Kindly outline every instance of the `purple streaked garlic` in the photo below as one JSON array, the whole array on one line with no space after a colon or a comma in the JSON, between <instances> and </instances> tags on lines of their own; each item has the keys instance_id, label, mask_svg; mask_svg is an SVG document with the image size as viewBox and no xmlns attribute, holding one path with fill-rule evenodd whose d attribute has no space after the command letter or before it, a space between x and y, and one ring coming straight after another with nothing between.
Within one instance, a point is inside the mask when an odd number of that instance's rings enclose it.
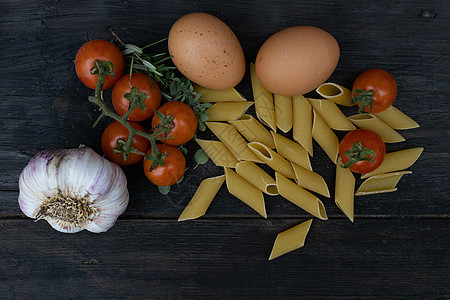
<instances>
[{"instance_id":1,"label":"purple streaked garlic","mask_svg":"<svg viewBox=\"0 0 450 300\"><path fill-rule=\"evenodd\" d=\"M19 183L19 205L24 215L37 220L44 219L56 230L66 233L73 233L85 230L97 233L106 231L114 225L117 219L127 208L129 197L126 178L122 170L118 165L103 158L90 148L85 146L73 149L53 149L41 151L34 156L20 174Z\"/></svg>"}]
</instances>

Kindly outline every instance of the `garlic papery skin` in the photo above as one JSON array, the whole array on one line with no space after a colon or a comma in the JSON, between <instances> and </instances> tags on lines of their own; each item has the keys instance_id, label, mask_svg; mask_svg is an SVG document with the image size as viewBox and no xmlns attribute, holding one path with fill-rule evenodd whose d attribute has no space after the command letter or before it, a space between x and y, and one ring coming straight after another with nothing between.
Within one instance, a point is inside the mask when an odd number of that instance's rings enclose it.
<instances>
[{"instance_id":1,"label":"garlic papery skin","mask_svg":"<svg viewBox=\"0 0 450 300\"><path fill-rule=\"evenodd\" d=\"M81 146L75 149L53 149L41 151L33 157L20 174L19 183L19 195L18 200L20 208L25 215L34 219L45 219L56 230L67 233L74 233L85 229L89 231L97 233L106 231L114 225L118 217L126 210L129 199L126 177L120 166L102 157L89 147Z\"/></svg>"}]
</instances>

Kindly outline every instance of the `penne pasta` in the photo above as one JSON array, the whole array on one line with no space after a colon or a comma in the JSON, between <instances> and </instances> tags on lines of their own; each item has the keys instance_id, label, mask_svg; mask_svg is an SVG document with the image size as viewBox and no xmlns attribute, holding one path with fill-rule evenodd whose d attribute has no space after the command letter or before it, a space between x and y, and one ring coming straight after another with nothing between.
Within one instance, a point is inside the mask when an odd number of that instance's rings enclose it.
<instances>
[{"instance_id":1,"label":"penne pasta","mask_svg":"<svg viewBox=\"0 0 450 300\"><path fill-rule=\"evenodd\" d=\"M238 120L228 122L233 125L241 135L245 137L249 142L260 142L268 146L273 149L275 146L272 136L268 130L257 120L253 116L249 115L244 115L238 119Z\"/></svg>"},{"instance_id":2,"label":"penne pasta","mask_svg":"<svg viewBox=\"0 0 450 300\"><path fill-rule=\"evenodd\" d=\"M312 221L312 219L304 222L293 227L278 234L275 240L269 259L270 260L274 259L294 250L298 249L304 246L305 240L310 228Z\"/></svg>"},{"instance_id":3,"label":"penne pasta","mask_svg":"<svg viewBox=\"0 0 450 300\"><path fill-rule=\"evenodd\" d=\"M331 82L327 82L319 86L316 90L317 93L324 98L333 102L345 106L353 106L356 104L352 102L352 91L340 85Z\"/></svg>"},{"instance_id":4,"label":"penne pasta","mask_svg":"<svg viewBox=\"0 0 450 300\"><path fill-rule=\"evenodd\" d=\"M238 161L234 155L230 151L222 142L213 140L206 140L196 139L197 144L205 151L209 158L213 161L216 166L226 167L230 167L234 168Z\"/></svg>"},{"instance_id":5,"label":"penne pasta","mask_svg":"<svg viewBox=\"0 0 450 300\"><path fill-rule=\"evenodd\" d=\"M380 135L385 143L393 143L405 141L405 139L397 132L388 125L374 115L372 114L368 114L362 113L364 114L359 114L348 117L355 125L363 129L371 130L375 132Z\"/></svg>"},{"instance_id":6,"label":"penne pasta","mask_svg":"<svg viewBox=\"0 0 450 300\"><path fill-rule=\"evenodd\" d=\"M328 218L323 203L314 195L307 191L278 172L275 173L276 178L276 182L280 195L289 201L316 217L323 220L327 220Z\"/></svg>"},{"instance_id":7,"label":"penne pasta","mask_svg":"<svg viewBox=\"0 0 450 300\"><path fill-rule=\"evenodd\" d=\"M329 157L333 163L336 163L339 147L339 141L336 135L321 116L317 112L313 110L314 119L312 131L312 136L314 139L321 147Z\"/></svg>"},{"instance_id":8,"label":"penne pasta","mask_svg":"<svg viewBox=\"0 0 450 300\"><path fill-rule=\"evenodd\" d=\"M291 130L293 122L292 98L292 97L283 96L279 95L274 95L275 118L277 127L278 128L285 133Z\"/></svg>"},{"instance_id":9,"label":"penne pasta","mask_svg":"<svg viewBox=\"0 0 450 300\"><path fill-rule=\"evenodd\" d=\"M280 173L289 178L295 178L295 175L291 165L287 160L271 149L267 146L261 143L257 142L252 142L248 144L248 146L262 162L266 164L274 170Z\"/></svg>"},{"instance_id":10,"label":"penne pasta","mask_svg":"<svg viewBox=\"0 0 450 300\"><path fill-rule=\"evenodd\" d=\"M295 163L300 166L309 170L312 170L308 153L305 148L303 148L300 144L273 131L271 132L277 153L289 161Z\"/></svg>"},{"instance_id":11,"label":"penne pasta","mask_svg":"<svg viewBox=\"0 0 450 300\"><path fill-rule=\"evenodd\" d=\"M387 153L382 164L378 168L371 172L362 175L361 178L364 179L375 175L393 172L403 170L408 168L414 164L420 156L424 148L409 148L411 149L402 150L394 152Z\"/></svg>"},{"instance_id":12,"label":"penne pasta","mask_svg":"<svg viewBox=\"0 0 450 300\"><path fill-rule=\"evenodd\" d=\"M336 168L335 193L335 202L338 207L350 220L352 223L354 220L354 197L355 183L355 179L352 173L349 169L341 167L341 158L339 158Z\"/></svg>"},{"instance_id":13,"label":"penne pasta","mask_svg":"<svg viewBox=\"0 0 450 300\"><path fill-rule=\"evenodd\" d=\"M256 75L255 66L252 62L250 65L250 70L251 82L254 99L255 105L255 109L257 117L264 125L266 125L273 130L276 131L275 112L272 93L265 89L259 81Z\"/></svg>"},{"instance_id":14,"label":"penne pasta","mask_svg":"<svg viewBox=\"0 0 450 300\"><path fill-rule=\"evenodd\" d=\"M206 112L209 116L208 121L233 121L239 119L248 109L254 102L246 101L244 102L220 102L216 103L206 110Z\"/></svg>"},{"instance_id":15,"label":"penne pasta","mask_svg":"<svg viewBox=\"0 0 450 300\"><path fill-rule=\"evenodd\" d=\"M261 160L247 147L247 143L244 139L236 130L233 126L226 123L214 122L204 122L207 126L215 135L230 151L238 160L248 160L252 161L261 162Z\"/></svg>"},{"instance_id":16,"label":"penne pasta","mask_svg":"<svg viewBox=\"0 0 450 300\"><path fill-rule=\"evenodd\" d=\"M260 190L265 193L269 195L279 195L277 188L275 180L268 174L254 163L249 161L243 161L236 164L236 173L252 184Z\"/></svg>"},{"instance_id":17,"label":"penne pasta","mask_svg":"<svg viewBox=\"0 0 450 300\"><path fill-rule=\"evenodd\" d=\"M194 92L201 94L200 102L203 103L207 102L238 101L247 101L238 91L233 88L225 90L214 90L203 87L199 85L194 85Z\"/></svg>"},{"instance_id":18,"label":"penne pasta","mask_svg":"<svg viewBox=\"0 0 450 300\"><path fill-rule=\"evenodd\" d=\"M410 171L401 171L397 172L375 175L370 177L363 182L360 186L356 192L355 196L358 196L374 194L390 192L393 192L397 190L396 186L399 181L403 175L413 173Z\"/></svg>"},{"instance_id":19,"label":"penne pasta","mask_svg":"<svg viewBox=\"0 0 450 300\"><path fill-rule=\"evenodd\" d=\"M410 129L420 127L420 125L411 118L395 107L391 106L380 113L374 113L374 115L380 119L389 126L394 129L401 130Z\"/></svg>"},{"instance_id":20,"label":"penne pasta","mask_svg":"<svg viewBox=\"0 0 450 300\"><path fill-rule=\"evenodd\" d=\"M304 188L322 195L329 198L330 196L329 190L325 181L318 173L312 171L298 165L292 162L291 163L296 177L296 181L298 185Z\"/></svg>"},{"instance_id":21,"label":"penne pasta","mask_svg":"<svg viewBox=\"0 0 450 300\"><path fill-rule=\"evenodd\" d=\"M231 194L239 199L245 203L265 218L267 217L263 195L261 191L229 168L225 168L225 173L227 189Z\"/></svg>"},{"instance_id":22,"label":"penne pasta","mask_svg":"<svg viewBox=\"0 0 450 300\"><path fill-rule=\"evenodd\" d=\"M312 157L313 155L312 132L312 126L313 122L312 115L312 108L310 103L302 96L293 96L293 139L302 145Z\"/></svg>"},{"instance_id":23,"label":"penne pasta","mask_svg":"<svg viewBox=\"0 0 450 300\"><path fill-rule=\"evenodd\" d=\"M342 112L337 106L336 104L328 100L307 98L310 103L315 111L320 114L320 115L326 122L330 128L337 130L344 131L348 131L356 129L356 128L352 123Z\"/></svg>"},{"instance_id":24,"label":"penne pasta","mask_svg":"<svg viewBox=\"0 0 450 300\"><path fill-rule=\"evenodd\" d=\"M223 184L225 180L225 175L220 175L220 176L208 178L202 181L196 191L194 195L179 217L178 221L190 220L198 218L204 215L209 207L212 201Z\"/></svg>"}]
</instances>

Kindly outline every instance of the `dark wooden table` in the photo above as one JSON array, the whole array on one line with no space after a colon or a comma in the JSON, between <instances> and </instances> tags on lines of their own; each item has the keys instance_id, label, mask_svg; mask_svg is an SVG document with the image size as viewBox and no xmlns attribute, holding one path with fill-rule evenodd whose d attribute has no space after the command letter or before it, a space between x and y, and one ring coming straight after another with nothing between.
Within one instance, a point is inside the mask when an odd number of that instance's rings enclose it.
<instances>
[{"instance_id":1,"label":"dark wooden table","mask_svg":"<svg viewBox=\"0 0 450 300\"><path fill-rule=\"evenodd\" d=\"M447 1L136 1L42 1L2 0L0 26L0 86L2 93L0 127L0 298L110 299L117 298L307 298L450 298L449 254L450 238L449 165L450 7ZM128 42L141 45L166 37L173 21L192 10L212 13L227 23L240 39L248 62L254 60L258 48L269 35L285 27L296 25L313 25L327 30L338 40L341 48L341 60L330 80L350 87L355 77L366 68L378 67L388 69L397 80L399 91L395 105L421 124L420 128L402 132L407 141L387 146L389 151L418 147L426 148L419 161L409 169L414 172L402 179L396 193L355 198L355 223L350 222L335 205L333 199L323 199L329 216L329 221L314 220L304 248L271 261L267 260L277 233L310 218L306 213L279 197L265 198L269 219L263 219L222 188L204 218L193 221L177 222L177 218L203 178L223 172L210 162L194 170L190 167L184 181L164 197L144 178L140 166L126 168L130 198L129 207L111 230L102 234L89 233L65 234L53 230L45 221L35 222L22 214L17 203L19 174L34 154L48 148L72 148L84 143L101 153L99 139L108 122L104 121L95 129L90 128L99 112L86 98L92 93L80 83L74 72L74 59L77 49L89 39L113 39L108 28L113 27L118 35ZM316 143L312 167L324 177L332 192L334 188L334 166ZM236 88L251 100L249 74ZM188 165L194 167L191 150Z\"/></svg>"}]
</instances>

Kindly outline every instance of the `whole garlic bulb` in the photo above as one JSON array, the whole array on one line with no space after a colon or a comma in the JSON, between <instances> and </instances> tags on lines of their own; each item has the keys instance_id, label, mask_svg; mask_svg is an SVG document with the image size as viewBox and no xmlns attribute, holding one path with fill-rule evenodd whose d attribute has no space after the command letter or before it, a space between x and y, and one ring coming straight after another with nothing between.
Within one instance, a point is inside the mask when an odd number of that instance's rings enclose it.
<instances>
[{"instance_id":1,"label":"whole garlic bulb","mask_svg":"<svg viewBox=\"0 0 450 300\"><path fill-rule=\"evenodd\" d=\"M26 216L36 219L45 219L56 230L67 233L74 233L85 229L92 232L105 232L115 224L116 220L127 208L129 197L126 178L121 168L116 164L105 159L88 147L81 146L75 149L53 149L41 151L33 157L20 174L19 183L20 194L18 199L21 210Z\"/></svg>"}]
</instances>

